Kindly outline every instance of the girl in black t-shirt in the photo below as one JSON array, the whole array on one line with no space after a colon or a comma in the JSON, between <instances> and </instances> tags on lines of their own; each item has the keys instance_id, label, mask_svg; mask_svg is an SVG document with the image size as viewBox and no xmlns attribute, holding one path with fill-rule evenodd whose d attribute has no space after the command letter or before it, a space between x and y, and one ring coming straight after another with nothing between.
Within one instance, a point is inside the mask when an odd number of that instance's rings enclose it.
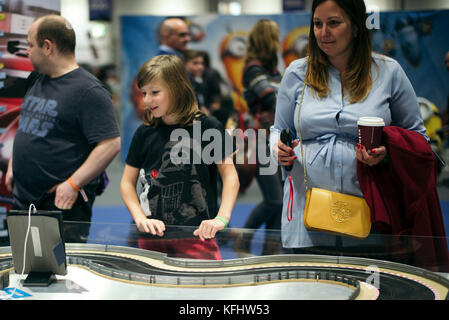
<instances>
[{"instance_id":1,"label":"girl in black t-shirt","mask_svg":"<svg viewBox=\"0 0 449 320\"><path fill-rule=\"evenodd\" d=\"M222 148L229 139L221 123L202 114L199 110L193 90L183 63L178 57L171 55L161 55L153 58L144 64L137 75L137 84L142 93L145 106L145 121L136 131L130 146L121 182L121 195L140 232L163 238L167 225L197 226L192 235L200 238L167 240L163 245L154 246L155 240L147 241L143 247L157 251L176 251L167 253L180 257L214 259L221 258L214 239L216 233L227 226L237 197L239 186L238 176L232 160L233 147ZM218 139L211 142L222 144L214 148L213 163L204 158L204 142L202 138L205 129ZM220 175L223 183L221 205L217 211L217 171ZM184 149L180 149L179 138L193 147L186 154ZM144 183L143 191L139 198L136 187L139 176ZM209 251L211 242L216 248L212 254L203 251Z\"/></svg>"}]
</instances>

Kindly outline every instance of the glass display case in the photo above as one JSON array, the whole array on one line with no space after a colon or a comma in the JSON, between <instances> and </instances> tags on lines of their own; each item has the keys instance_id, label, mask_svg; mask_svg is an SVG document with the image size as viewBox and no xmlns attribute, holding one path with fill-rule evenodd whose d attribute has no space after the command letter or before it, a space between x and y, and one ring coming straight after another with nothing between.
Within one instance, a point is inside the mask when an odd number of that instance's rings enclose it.
<instances>
[{"instance_id":1,"label":"glass display case","mask_svg":"<svg viewBox=\"0 0 449 320\"><path fill-rule=\"evenodd\" d=\"M66 222L64 234L68 275L57 276L57 281L47 287L29 288L21 286L24 278L14 267L8 239L4 239L0 251L0 266L2 277L2 298L39 299L71 299L220 300L343 300L351 299L368 300L433 300L448 299L449 281L447 265L439 265L440 257L431 254L429 247L447 247L448 239L382 235L374 234L363 240L335 236L335 243L324 242L320 246L298 249L281 248L281 230L259 230L228 228L218 233L214 239L201 240L192 235L196 227L176 226L167 226L163 237L140 233L135 225L123 223L84 223Z\"/></svg>"}]
</instances>

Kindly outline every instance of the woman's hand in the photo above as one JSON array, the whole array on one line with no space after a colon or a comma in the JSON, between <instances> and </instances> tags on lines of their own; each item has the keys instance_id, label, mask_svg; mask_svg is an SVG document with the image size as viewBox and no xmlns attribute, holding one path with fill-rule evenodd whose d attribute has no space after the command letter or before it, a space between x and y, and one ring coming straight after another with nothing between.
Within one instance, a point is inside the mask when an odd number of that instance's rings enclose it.
<instances>
[{"instance_id":1,"label":"woman's hand","mask_svg":"<svg viewBox=\"0 0 449 320\"><path fill-rule=\"evenodd\" d=\"M373 166L379 164L387 155L387 150L385 146L379 146L378 148L374 148L368 151L366 150L365 146L361 145L362 144L357 143L356 152L356 158L361 162L370 166Z\"/></svg>"},{"instance_id":2,"label":"woman's hand","mask_svg":"<svg viewBox=\"0 0 449 320\"><path fill-rule=\"evenodd\" d=\"M208 220L203 220L198 228L193 233L194 236L198 236L202 240L210 239L214 238L217 232L222 230L226 227L223 221L216 219L210 219Z\"/></svg>"},{"instance_id":3,"label":"woman's hand","mask_svg":"<svg viewBox=\"0 0 449 320\"><path fill-rule=\"evenodd\" d=\"M150 233L153 235L157 235L162 237L164 234L165 229L165 225L162 221L155 219L149 219L145 217L136 221L136 225L139 231L142 232L146 233Z\"/></svg>"},{"instance_id":4,"label":"woman's hand","mask_svg":"<svg viewBox=\"0 0 449 320\"><path fill-rule=\"evenodd\" d=\"M294 148L299 144L299 140L295 140L291 142L291 147L290 147L285 144L280 140L273 146L273 152L279 163L283 166L287 166L292 164L293 160L297 160L297 156L293 154L293 148Z\"/></svg>"}]
</instances>

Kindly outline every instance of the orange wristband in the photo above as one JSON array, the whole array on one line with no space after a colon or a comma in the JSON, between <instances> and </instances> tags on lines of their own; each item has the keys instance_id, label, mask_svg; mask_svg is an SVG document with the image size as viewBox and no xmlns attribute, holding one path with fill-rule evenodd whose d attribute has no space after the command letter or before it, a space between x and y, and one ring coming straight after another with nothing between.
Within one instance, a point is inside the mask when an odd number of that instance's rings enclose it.
<instances>
[{"instance_id":1,"label":"orange wristband","mask_svg":"<svg viewBox=\"0 0 449 320\"><path fill-rule=\"evenodd\" d=\"M70 176L67 180L69 182L73 189L74 189L79 192L81 191L81 187L80 189L74 182Z\"/></svg>"}]
</instances>

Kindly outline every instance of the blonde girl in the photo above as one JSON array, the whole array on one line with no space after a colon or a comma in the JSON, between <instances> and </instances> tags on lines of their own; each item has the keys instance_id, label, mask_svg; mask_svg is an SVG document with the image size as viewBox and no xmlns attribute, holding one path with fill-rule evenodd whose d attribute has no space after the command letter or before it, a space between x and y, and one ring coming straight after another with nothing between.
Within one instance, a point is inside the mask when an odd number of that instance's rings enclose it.
<instances>
[{"instance_id":1,"label":"blonde girl","mask_svg":"<svg viewBox=\"0 0 449 320\"><path fill-rule=\"evenodd\" d=\"M145 106L145 121L136 131L130 146L121 182L121 195L139 231L150 236L139 240L140 246L158 251L164 251L179 257L220 259L220 255L215 241L204 241L214 238L217 232L224 229L229 222L239 187L238 176L231 158L233 150L224 147L225 142L229 143L230 137L218 121L205 115L199 111L195 96L183 62L175 55L163 55L152 58L143 65L137 74L137 84L142 93ZM200 163L192 161L195 157L195 148L189 151L190 161L178 162L173 160L173 149L180 141L172 138L179 132L185 133L192 144L198 143L202 148L209 143L217 144L214 152L223 154L220 160L210 164L201 159ZM167 225L195 226L193 234L173 237L166 230ZM194 129L200 128L202 137L204 131L210 129L222 138L215 141L195 141ZM220 176L223 183L221 205L217 207L217 172ZM143 186L143 193L138 196L136 187L139 177ZM154 240L162 237L168 241L162 242Z\"/></svg>"}]
</instances>

